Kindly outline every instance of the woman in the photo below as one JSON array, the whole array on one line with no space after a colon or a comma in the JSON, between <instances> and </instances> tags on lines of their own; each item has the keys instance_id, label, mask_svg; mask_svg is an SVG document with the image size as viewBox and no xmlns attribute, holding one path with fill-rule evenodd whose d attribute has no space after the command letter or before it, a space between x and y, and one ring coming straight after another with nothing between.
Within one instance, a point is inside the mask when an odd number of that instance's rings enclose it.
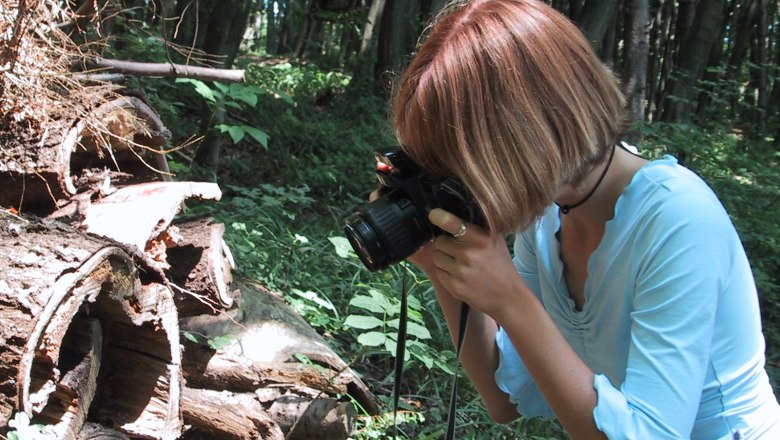
<instances>
[{"instance_id":1,"label":"woman","mask_svg":"<svg viewBox=\"0 0 780 440\"><path fill-rule=\"evenodd\" d=\"M430 212L430 221L452 235L441 235L410 258L430 279L452 333L455 328L461 300L473 306L461 360L493 419L505 423L519 416L556 416L572 438L691 439L780 439L780 410L764 369L764 348L756 291L746 256L730 219L708 186L669 157L651 163L631 153L621 142L625 102L611 73L601 64L575 25L541 2L530 0L483 0L455 6L436 22L395 89L394 122L398 139L408 155L427 171L461 179L476 197L487 219L487 229L470 224L439 208ZM517 231L512 259L503 235Z\"/></svg>"}]
</instances>

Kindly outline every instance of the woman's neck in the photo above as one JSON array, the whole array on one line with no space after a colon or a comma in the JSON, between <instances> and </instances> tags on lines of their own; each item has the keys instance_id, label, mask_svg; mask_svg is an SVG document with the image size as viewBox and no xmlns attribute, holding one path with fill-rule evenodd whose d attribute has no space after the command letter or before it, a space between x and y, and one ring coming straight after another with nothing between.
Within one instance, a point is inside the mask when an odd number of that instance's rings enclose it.
<instances>
[{"instance_id":1,"label":"woman's neck","mask_svg":"<svg viewBox=\"0 0 780 440\"><path fill-rule=\"evenodd\" d=\"M584 225L591 224L602 228L604 223L614 217L614 209L618 199L635 174L647 161L619 147L614 147L614 157L608 156L602 163L597 166L577 185L565 185L559 192L556 198L556 203L560 206L570 206L568 212L560 216L570 218L573 223Z\"/></svg>"}]
</instances>

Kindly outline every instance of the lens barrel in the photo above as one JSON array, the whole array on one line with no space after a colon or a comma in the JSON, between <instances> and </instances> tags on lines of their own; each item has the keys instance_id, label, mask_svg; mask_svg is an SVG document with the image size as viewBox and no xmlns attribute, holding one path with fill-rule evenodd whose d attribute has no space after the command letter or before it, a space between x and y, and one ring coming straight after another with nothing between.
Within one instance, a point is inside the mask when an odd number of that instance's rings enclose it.
<instances>
[{"instance_id":1,"label":"lens barrel","mask_svg":"<svg viewBox=\"0 0 780 440\"><path fill-rule=\"evenodd\" d=\"M373 202L362 206L346 220L344 231L353 248L366 267L372 271L378 271L406 258L416 251L424 242L432 237L425 214L419 212L410 199L406 198L394 199L390 197L380 197Z\"/></svg>"}]
</instances>

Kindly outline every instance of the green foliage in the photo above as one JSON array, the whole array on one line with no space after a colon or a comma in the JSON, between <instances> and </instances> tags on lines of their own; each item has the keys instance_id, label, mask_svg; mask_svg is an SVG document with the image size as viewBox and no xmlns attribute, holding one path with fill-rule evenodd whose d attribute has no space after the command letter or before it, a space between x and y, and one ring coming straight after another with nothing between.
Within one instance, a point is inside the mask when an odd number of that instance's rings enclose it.
<instances>
[{"instance_id":1,"label":"green foliage","mask_svg":"<svg viewBox=\"0 0 780 440\"><path fill-rule=\"evenodd\" d=\"M319 68L313 64L293 64L286 62L270 66L262 64L249 64L246 68L246 74L248 81L261 87L294 97L298 100L322 96L326 94L338 94L344 91L349 84L351 79L350 75L337 71L327 71Z\"/></svg>"},{"instance_id":2,"label":"green foliage","mask_svg":"<svg viewBox=\"0 0 780 440\"><path fill-rule=\"evenodd\" d=\"M242 111L246 105L251 108L256 107L260 98L267 94L266 90L258 86L233 83L228 85L217 82L212 83L213 88L202 81L188 78L180 78L175 82L190 84L198 95L202 97L214 112L227 110ZM213 126L222 133L228 133L233 143L237 144L248 135L264 148L268 147L268 134L263 130L247 124L223 124Z\"/></svg>"}]
</instances>

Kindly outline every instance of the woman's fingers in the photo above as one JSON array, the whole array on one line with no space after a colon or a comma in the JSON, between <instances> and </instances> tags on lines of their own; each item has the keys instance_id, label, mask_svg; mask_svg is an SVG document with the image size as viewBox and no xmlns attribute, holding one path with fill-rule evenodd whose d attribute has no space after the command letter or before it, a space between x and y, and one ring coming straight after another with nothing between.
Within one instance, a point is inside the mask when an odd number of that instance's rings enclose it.
<instances>
[{"instance_id":1,"label":"woman's fingers","mask_svg":"<svg viewBox=\"0 0 780 440\"><path fill-rule=\"evenodd\" d=\"M453 214L442 209L436 208L429 213L429 221L433 224L449 234L454 238L458 240L463 240L468 233L468 226L466 222Z\"/></svg>"}]
</instances>

